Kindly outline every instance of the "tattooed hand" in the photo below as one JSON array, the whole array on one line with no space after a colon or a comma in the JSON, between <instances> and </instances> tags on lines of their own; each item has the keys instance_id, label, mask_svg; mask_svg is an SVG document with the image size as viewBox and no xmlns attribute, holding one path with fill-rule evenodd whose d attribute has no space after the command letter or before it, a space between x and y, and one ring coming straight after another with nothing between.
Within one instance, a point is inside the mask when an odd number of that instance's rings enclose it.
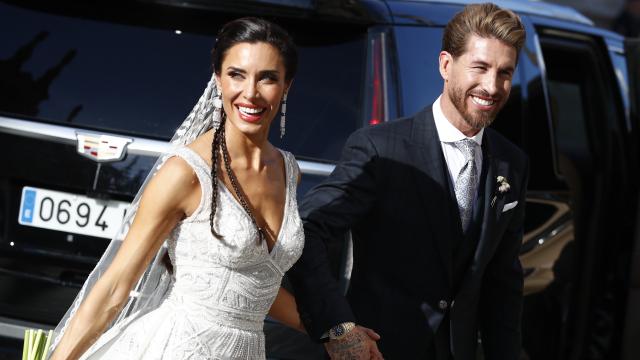
<instances>
[{"instance_id":1,"label":"tattooed hand","mask_svg":"<svg viewBox=\"0 0 640 360\"><path fill-rule=\"evenodd\" d=\"M382 360L383 358L376 345L376 341L380 339L380 336L370 329L358 325L340 340L331 340L324 345L329 355L332 360Z\"/></svg>"}]
</instances>

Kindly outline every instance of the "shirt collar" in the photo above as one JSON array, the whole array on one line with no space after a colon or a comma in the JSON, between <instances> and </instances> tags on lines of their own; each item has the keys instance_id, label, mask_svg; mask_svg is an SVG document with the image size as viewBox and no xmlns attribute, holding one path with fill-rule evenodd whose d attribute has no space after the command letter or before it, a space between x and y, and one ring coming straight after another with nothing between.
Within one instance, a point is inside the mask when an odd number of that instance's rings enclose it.
<instances>
[{"instance_id":1,"label":"shirt collar","mask_svg":"<svg viewBox=\"0 0 640 360\"><path fill-rule=\"evenodd\" d=\"M464 134L449 122L442 111L440 100L442 95L435 100L432 107L433 115L438 135L441 142L452 143L467 138ZM471 139L481 146L483 137L484 127L477 134L469 138Z\"/></svg>"}]
</instances>

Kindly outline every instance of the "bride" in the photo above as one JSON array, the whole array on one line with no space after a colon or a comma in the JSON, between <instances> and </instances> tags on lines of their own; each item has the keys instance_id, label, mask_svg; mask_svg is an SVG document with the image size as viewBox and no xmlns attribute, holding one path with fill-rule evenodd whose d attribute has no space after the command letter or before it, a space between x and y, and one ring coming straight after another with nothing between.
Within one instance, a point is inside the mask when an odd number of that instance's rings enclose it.
<instances>
[{"instance_id":1,"label":"bride","mask_svg":"<svg viewBox=\"0 0 640 360\"><path fill-rule=\"evenodd\" d=\"M268 142L269 126L281 111L280 129L283 136L287 94L296 70L297 56L295 46L287 33L277 25L257 18L244 18L227 23L219 33L213 52L214 75L199 102L172 139L173 150L158 162L133 204L129 216L56 331L50 359L265 359L263 322L267 313L287 325L303 331L293 296L280 287L282 276L300 256L305 240L297 209L296 192L299 170L292 154L278 149Z\"/></svg>"}]
</instances>

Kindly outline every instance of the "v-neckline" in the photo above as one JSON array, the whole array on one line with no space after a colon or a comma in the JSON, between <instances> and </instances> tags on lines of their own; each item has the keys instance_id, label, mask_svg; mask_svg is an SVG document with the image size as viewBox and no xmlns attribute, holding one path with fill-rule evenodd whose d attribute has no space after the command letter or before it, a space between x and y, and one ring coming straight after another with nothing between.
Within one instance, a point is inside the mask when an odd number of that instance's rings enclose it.
<instances>
[{"instance_id":1,"label":"v-neckline","mask_svg":"<svg viewBox=\"0 0 640 360\"><path fill-rule=\"evenodd\" d=\"M278 230L277 235L272 248L270 251L266 239L262 242L262 247L270 257L274 254L276 248L280 242L282 234L288 218L290 177L286 155L283 150L276 148L282 156L283 160L285 180L285 199L282 211L282 218L279 230ZM219 186L226 195L230 197L232 201L235 205L246 217L250 219L249 215L245 210L237 199L226 185L220 178L215 178ZM205 166L209 170L208 173L211 174L211 168L204 158L192 149L187 146L184 147L194 154Z\"/></svg>"}]
</instances>

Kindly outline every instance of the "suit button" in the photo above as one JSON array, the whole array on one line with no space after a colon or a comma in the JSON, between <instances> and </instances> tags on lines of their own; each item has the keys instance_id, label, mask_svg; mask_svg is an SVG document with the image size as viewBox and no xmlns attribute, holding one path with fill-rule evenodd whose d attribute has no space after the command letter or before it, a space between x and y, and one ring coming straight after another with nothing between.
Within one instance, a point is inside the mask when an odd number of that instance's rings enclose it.
<instances>
[{"instance_id":1,"label":"suit button","mask_svg":"<svg viewBox=\"0 0 640 360\"><path fill-rule=\"evenodd\" d=\"M440 300L438 304L439 308L442 310L443 310L447 309L448 305L447 301L443 300Z\"/></svg>"}]
</instances>

